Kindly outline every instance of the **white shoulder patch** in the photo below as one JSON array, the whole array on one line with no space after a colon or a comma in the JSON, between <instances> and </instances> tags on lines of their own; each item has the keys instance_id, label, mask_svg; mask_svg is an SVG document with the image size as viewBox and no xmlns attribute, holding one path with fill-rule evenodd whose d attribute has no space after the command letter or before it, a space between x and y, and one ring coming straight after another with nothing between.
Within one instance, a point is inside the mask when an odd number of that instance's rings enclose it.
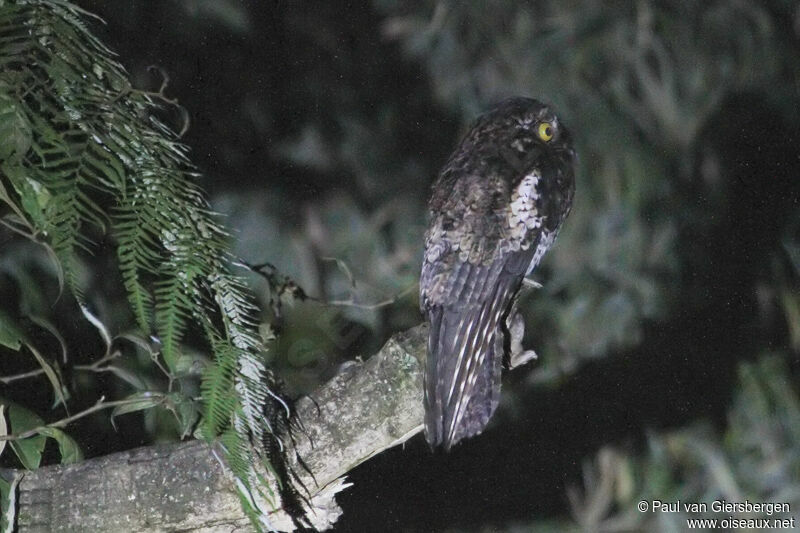
<instances>
[{"instance_id":1,"label":"white shoulder patch","mask_svg":"<svg viewBox=\"0 0 800 533\"><path fill-rule=\"evenodd\" d=\"M524 177L511 195L511 201L507 215L507 220L512 238L517 238L522 239L529 229L541 227L542 223L542 218L539 214L536 208L536 202L539 198L538 185L541 178L541 174L538 170L534 170Z\"/></svg>"}]
</instances>

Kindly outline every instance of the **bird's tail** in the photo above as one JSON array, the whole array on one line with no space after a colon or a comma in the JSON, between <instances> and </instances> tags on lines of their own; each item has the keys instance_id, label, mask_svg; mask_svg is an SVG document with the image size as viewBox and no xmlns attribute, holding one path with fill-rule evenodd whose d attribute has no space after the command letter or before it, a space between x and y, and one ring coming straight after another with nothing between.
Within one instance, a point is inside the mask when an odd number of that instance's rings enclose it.
<instances>
[{"instance_id":1,"label":"bird's tail","mask_svg":"<svg viewBox=\"0 0 800 533\"><path fill-rule=\"evenodd\" d=\"M432 307L428 311L431 326L425 377L425 428L426 438L431 447L441 446L446 450L463 438L477 435L484 429L499 403L504 339L501 327L515 290L507 283L499 283L490 297L482 303L464 308L453 306Z\"/></svg>"}]
</instances>

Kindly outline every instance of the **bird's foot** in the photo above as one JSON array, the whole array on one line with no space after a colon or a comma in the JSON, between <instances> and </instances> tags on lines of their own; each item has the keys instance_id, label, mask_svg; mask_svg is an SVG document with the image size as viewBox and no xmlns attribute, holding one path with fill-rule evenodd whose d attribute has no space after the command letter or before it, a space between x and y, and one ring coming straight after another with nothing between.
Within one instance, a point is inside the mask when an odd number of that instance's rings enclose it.
<instances>
[{"instance_id":1,"label":"bird's foot","mask_svg":"<svg viewBox=\"0 0 800 533\"><path fill-rule=\"evenodd\" d=\"M527 350L523 348L522 343L524 335L524 319L520 313L514 310L509 317L507 321L508 332L510 333L510 347L509 368L512 369L519 367L529 362L538 358L538 356L534 350Z\"/></svg>"}]
</instances>

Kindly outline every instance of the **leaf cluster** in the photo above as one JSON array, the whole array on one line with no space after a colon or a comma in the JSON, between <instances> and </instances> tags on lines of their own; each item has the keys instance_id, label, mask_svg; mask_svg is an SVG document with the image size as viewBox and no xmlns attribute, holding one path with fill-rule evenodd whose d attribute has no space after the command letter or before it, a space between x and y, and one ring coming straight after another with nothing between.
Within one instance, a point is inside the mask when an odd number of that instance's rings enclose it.
<instances>
[{"instance_id":1,"label":"leaf cluster","mask_svg":"<svg viewBox=\"0 0 800 533\"><path fill-rule=\"evenodd\" d=\"M72 312L86 318L99 333L106 347L105 355L84 369L111 372L139 390L126 399L108 403L116 415L159 406L174 412L184 436L196 426L198 410L203 409L202 434L211 438L224 432L224 446L244 494L254 490L253 465L270 462L264 443L276 438L272 421L284 416L283 402L272 389L274 381L265 364L265 346L257 327L255 306L242 280L230 273L226 233L195 182L196 173L178 136L158 117L166 99L163 93L148 93L132 88L127 74L111 52L85 27L86 13L65 1L0 2L0 201L4 238L22 237L45 248L51 257L59 289L66 288L77 302ZM92 304L84 292L86 270L82 268L99 248L98 239L111 243L117 269L131 310L133 333L114 335L91 310ZM57 402L67 407L70 387L60 374L59 366L70 366L63 342L64 360L60 362L41 353L19 325L35 318L30 307L22 304L18 309L0 309L0 339L7 349L31 353L55 392ZM42 453L41 438L54 438L62 449L62 460L76 456L65 452L66 434L4 399L13 433L37 427L36 436L10 441L24 467L37 467ZM151 383L142 383L116 364L121 339L133 342L167 377L164 390L150 390ZM194 364L200 361L186 344L210 351L214 361L206 366L199 397L183 386L183 378L197 373ZM29 281L20 268L6 271L7 279L22 286ZM58 337L58 330L44 326Z\"/></svg>"}]
</instances>

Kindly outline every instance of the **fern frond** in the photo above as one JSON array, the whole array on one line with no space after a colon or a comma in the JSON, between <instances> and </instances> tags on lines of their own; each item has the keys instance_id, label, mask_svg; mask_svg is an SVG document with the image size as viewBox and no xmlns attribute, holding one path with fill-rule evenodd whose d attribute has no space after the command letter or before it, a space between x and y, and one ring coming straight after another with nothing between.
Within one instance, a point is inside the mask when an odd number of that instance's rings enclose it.
<instances>
[{"instance_id":1,"label":"fern frond","mask_svg":"<svg viewBox=\"0 0 800 533\"><path fill-rule=\"evenodd\" d=\"M136 322L144 334L158 336L168 371L173 372L190 324L200 325L216 359L203 380L206 435L222 435L229 465L249 495L260 492L253 463L279 459L270 450L280 446L268 416L289 416L273 406L283 403L273 390L256 318L258 311L243 281L229 272L228 236L194 181L197 174L176 135L158 118L159 106L151 95L132 89L124 68L114 59L114 55L88 31L82 20L86 13L61 0L0 2L0 118L9 118L9 126L0 128L0 181L18 196L12 202L34 237L50 244L64 269L67 286L82 300L76 274L79 257L92 251L91 235L109 233L114 238L120 274Z\"/></svg>"}]
</instances>

